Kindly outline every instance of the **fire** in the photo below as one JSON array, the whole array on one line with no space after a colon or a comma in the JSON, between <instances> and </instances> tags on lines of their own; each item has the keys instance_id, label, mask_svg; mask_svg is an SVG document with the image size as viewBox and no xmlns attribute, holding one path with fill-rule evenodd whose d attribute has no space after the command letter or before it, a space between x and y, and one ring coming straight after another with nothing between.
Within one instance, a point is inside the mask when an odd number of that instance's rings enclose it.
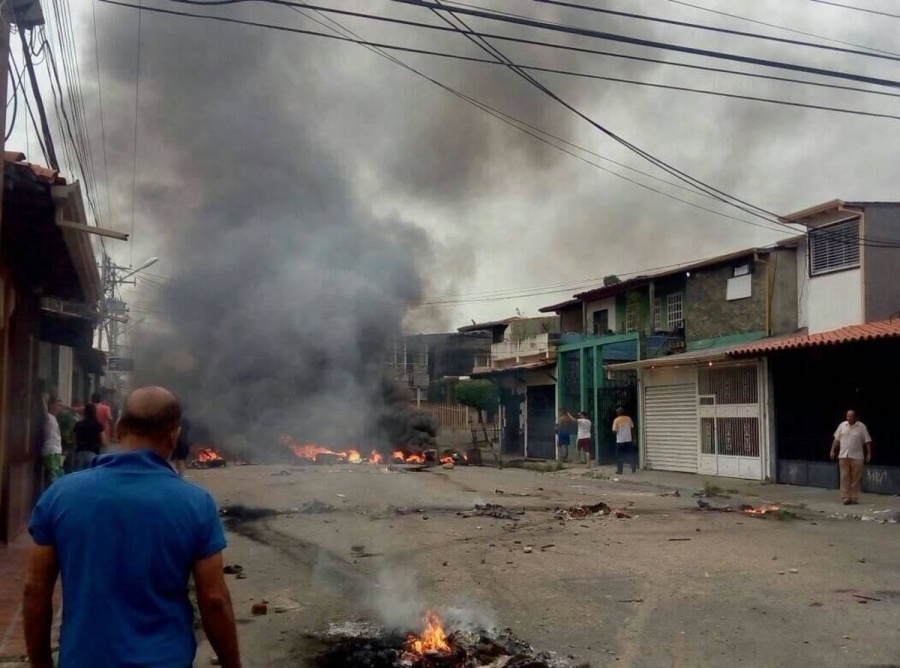
<instances>
[{"instance_id":1,"label":"fire","mask_svg":"<svg viewBox=\"0 0 900 668\"><path fill-rule=\"evenodd\" d=\"M407 639L406 644L407 651L419 655L423 655L427 653L449 653L451 650L445 630L440 619L436 613L430 611L425 614L425 628L420 636L410 634Z\"/></svg>"},{"instance_id":2,"label":"fire","mask_svg":"<svg viewBox=\"0 0 900 668\"><path fill-rule=\"evenodd\" d=\"M424 464L425 460L424 456L420 454L412 454L406 455L402 450L396 450L392 452L392 460L396 462L415 464Z\"/></svg>"},{"instance_id":3,"label":"fire","mask_svg":"<svg viewBox=\"0 0 900 668\"><path fill-rule=\"evenodd\" d=\"M282 445L292 450L296 457L314 461L318 455L331 455L346 463L359 464L363 463L378 464L384 462L384 456L373 449L367 458L362 455L358 449L348 449L341 451L335 450L326 446L315 444L302 444L296 441L292 436L285 434L279 439Z\"/></svg>"},{"instance_id":4,"label":"fire","mask_svg":"<svg viewBox=\"0 0 900 668\"><path fill-rule=\"evenodd\" d=\"M196 459L201 462L213 461L214 460L221 459L223 458L210 448L203 448L198 451Z\"/></svg>"},{"instance_id":5,"label":"fire","mask_svg":"<svg viewBox=\"0 0 900 668\"><path fill-rule=\"evenodd\" d=\"M346 456L348 463L362 463L363 460L359 452L351 449L342 454Z\"/></svg>"},{"instance_id":6,"label":"fire","mask_svg":"<svg viewBox=\"0 0 900 668\"><path fill-rule=\"evenodd\" d=\"M450 464L454 463L454 459L452 456L446 455L441 457L440 458L440 463L445 464Z\"/></svg>"},{"instance_id":7,"label":"fire","mask_svg":"<svg viewBox=\"0 0 900 668\"><path fill-rule=\"evenodd\" d=\"M769 513L775 513L781 510L780 506L776 505L762 505L757 507L747 506L742 508L743 512L748 515L765 515Z\"/></svg>"},{"instance_id":8,"label":"fire","mask_svg":"<svg viewBox=\"0 0 900 668\"><path fill-rule=\"evenodd\" d=\"M368 461L373 464L381 464L384 460L383 456L379 453L377 451L373 450L370 454Z\"/></svg>"}]
</instances>

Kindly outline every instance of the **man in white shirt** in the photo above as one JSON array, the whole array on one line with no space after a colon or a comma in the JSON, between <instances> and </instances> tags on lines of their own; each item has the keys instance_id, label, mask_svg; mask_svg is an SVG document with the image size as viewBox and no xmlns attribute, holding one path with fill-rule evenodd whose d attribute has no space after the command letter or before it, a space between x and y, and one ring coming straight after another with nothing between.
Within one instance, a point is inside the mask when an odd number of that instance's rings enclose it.
<instances>
[{"instance_id":1,"label":"man in white shirt","mask_svg":"<svg viewBox=\"0 0 900 668\"><path fill-rule=\"evenodd\" d=\"M584 453L584 459L586 467L590 469L591 453L591 434L592 424L585 412L579 412L577 416L577 440L576 445L579 453Z\"/></svg>"},{"instance_id":2,"label":"man in white shirt","mask_svg":"<svg viewBox=\"0 0 900 668\"><path fill-rule=\"evenodd\" d=\"M42 459L48 486L61 477L63 472L62 451L62 442L60 429L56 416L63 407L62 401L57 397L51 397L48 403L48 411L44 416Z\"/></svg>"},{"instance_id":3,"label":"man in white shirt","mask_svg":"<svg viewBox=\"0 0 900 668\"><path fill-rule=\"evenodd\" d=\"M623 474L623 461L626 456L629 460L632 473L636 472L637 458L633 440L633 436L634 424L631 418L627 416L623 407L617 407L617 416L613 422L612 429L616 436L616 458L617 474Z\"/></svg>"},{"instance_id":4,"label":"man in white shirt","mask_svg":"<svg viewBox=\"0 0 900 668\"><path fill-rule=\"evenodd\" d=\"M858 504L864 463L870 462L872 455L872 440L867 428L863 423L858 421L855 410L850 409L846 415L846 421L840 424L834 434L830 455L832 461L837 457L840 468L840 482L842 501L844 505Z\"/></svg>"}]
</instances>

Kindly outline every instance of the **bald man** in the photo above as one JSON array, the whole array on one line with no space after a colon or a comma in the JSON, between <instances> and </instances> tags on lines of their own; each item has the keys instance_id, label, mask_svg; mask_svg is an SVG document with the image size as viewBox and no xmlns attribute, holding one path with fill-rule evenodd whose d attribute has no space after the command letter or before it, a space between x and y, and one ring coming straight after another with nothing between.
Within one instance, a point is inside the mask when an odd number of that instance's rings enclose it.
<instances>
[{"instance_id":1,"label":"bald man","mask_svg":"<svg viewBox=\"0 0 900 668\"><path fill-rule=\"evenodd\" d=\"M68 668L110 668L124 666L187 668L192 665L196 651L192 606L188 596L188 579L193 575L204 630L223 667L241 667L231 599L224 580L222 550L227 546L215 502L206 491L180 478L168 463L180 433L181 408L175 396L161 387L138 388L127 398L116 430L123 451L99 456L91 468L60 479L39 499L28 526L33 539L24 592L24 619L29 658L35 668L51 668L52 597L57 577L62 573L63 607L59 664Z\"/></svg>"}]
</instances>

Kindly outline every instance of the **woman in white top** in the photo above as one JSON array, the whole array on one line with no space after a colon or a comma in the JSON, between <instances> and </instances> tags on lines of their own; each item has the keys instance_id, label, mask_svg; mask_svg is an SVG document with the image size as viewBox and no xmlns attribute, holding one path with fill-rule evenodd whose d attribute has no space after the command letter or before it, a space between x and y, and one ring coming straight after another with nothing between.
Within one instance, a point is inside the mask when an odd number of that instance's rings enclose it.
<instances>
[{"instance_id":1,"label":"woman in white top","mask_svg":"<svg viewBox=\"0 0 900 668\"><path fill-rule=\"evenodd\" d=\"M584 459L586 467L590 468L591 452L591 432L592 424L585 412L579 412L577 418L577 440L576 444L578 453L584 453Z\"/></svg>"}]
</instances>

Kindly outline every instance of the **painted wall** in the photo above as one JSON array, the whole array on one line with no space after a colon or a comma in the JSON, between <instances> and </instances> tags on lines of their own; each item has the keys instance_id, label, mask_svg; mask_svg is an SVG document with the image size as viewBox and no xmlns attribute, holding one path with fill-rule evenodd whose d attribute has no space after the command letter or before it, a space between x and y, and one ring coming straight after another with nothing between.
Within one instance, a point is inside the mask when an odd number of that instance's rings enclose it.
<instances>
[{"instance_id":1,"label":"painted wall","mask_svg":"<svg viewBox=\"0 0 900 668\"><path fill-rule=\"evenodd\" d=\"M862 284L862 269L854 269L811 277L807 293L807 324L810 334L833 330L838 328L863 322Z\"/></svg>"},{"instance_id":2,"label":"painted wall","mask_svg":"<svg viewBox=\"0 0 900 668\"><path fill-rule=\"evenodd\" d=\"M882 320L897 314L900 309L900 282L897 275L897 249L866 246L862 248L865 298L863 315L866 321ZM863 238L900 242L900 204L885 203L866 205L864 214L862 234Z\"/></svg>"},{"instance_id":3,"label":"painted wall","mask_svg":"<svg viewBox=\"0 0 900 668\"><path fill-rule=\"evenodd\" d=\"M578 308L570 309L559 313L560 321L560 328L561 332L584 333L583 311L580 304Z\"/></svg>"},{"instance_id":4,"label":"painted wall","mask_svg":"<svg viewBox=\"0 0 900 668\"><path fill-rule=\"evenodd\" d=\"M587 333L593 333L593 315L595 312L607 309L609 313L609 329L614 332L619 332L619 321L616 306L616 297L612 296L601 300L586 303L585 308ZM622 314L623 319L625 314Z\"/></svg>"},{"instance_id":5,"label":"painted wall","mask_svg":"<svg viewBox=\"0 0 900 668\"><path fill-rule=\"evenodd\" d=\"M770 254L768 260L769 264L767 268L770 273L770 282L771 298L770 333L774 335L794 332L798 327L798 283L797 254L795 249L785 248Z\"/></svg>"},{"instance_id":6,"label":"painted wall","mask_svg":"<svg viewBox=\"0 0 900 668\"><path fill-rule=\"evenodd\" d=\"M798 246L796 258L797 294L797 322L798 328L803 328L808 326L808 306L809 284L810 279L809 275L807 247L805 241Z\"/></svg>"},{"instance_id":7,"label":"painted wall","mask_svg":"<svg viewBox=\"0 0 900 668\"><path fill-rule=\"evenodd\" d=\"M691 272L691 277L687 279L684 303L685 337L687 342L707 340L728 335L762 331L766 331L766 266L761 263L754 264L752 258L742 259L724 265ZM725 299L728 279L732 278L734 268L743 264L751 264L751 297L729 301Z\"/></svg>"}]
</instances>

